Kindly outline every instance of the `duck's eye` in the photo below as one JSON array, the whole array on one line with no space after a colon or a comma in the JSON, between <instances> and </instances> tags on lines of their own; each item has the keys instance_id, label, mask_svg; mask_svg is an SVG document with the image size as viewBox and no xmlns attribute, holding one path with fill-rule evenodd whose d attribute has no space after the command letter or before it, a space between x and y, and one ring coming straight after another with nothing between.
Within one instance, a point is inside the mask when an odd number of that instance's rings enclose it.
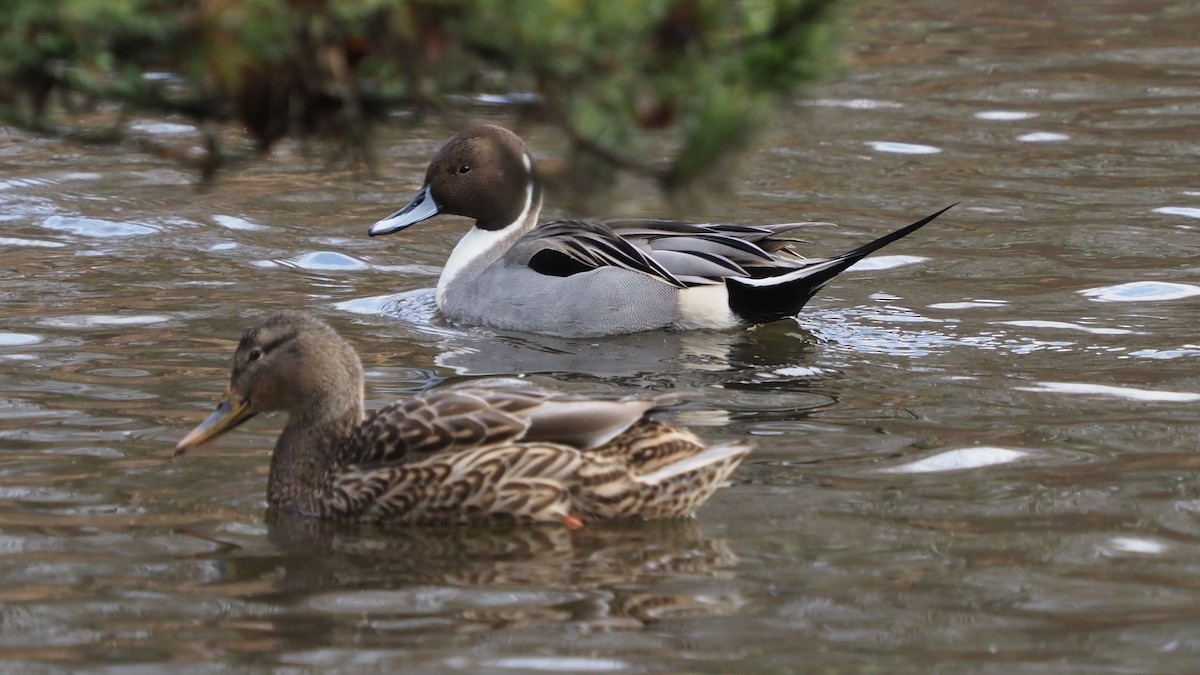
<instances>
[{"instance_id":1,"label":"duck's eye","mask_svg":"<svg viewBox=\"0 0 1200 675\"><path fill-rule=\"evenodd\" d=\"M256 361L262 357L263 353L262 349L258 347L253 347L249 352L247 356L247 361L252 362Z\"/></svg>"},{"instance_id":2,"label":"duck's eye","mask_svg":"<svg viewBox=\"0 0 1200 675\"><path fill-rule=\"evenodd\" d=\"M471 171L471 165L463 165L459 167L458 172L460 174L465 174Z\"/></svg>"}]
</instances>

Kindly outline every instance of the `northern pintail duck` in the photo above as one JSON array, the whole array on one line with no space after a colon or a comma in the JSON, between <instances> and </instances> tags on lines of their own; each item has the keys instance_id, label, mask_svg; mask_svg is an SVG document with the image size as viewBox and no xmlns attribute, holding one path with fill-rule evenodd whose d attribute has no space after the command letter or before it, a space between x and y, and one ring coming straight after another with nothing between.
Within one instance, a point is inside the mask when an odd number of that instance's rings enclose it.
<instances>
[{"instance_id":1,"label":"northern pintail duck","mask_svg":"<svg viewBox=\"0 0 1200 675\"><path fill-rule=\"evenodd\" d=\"M750 450L738 442L706 447L694 433L645 418L657 402L641 398L601 400L558 394L530 385L477 382L435 389L364 415L363 370L355 350L326 323L301 312L278 312L243 334L233 358L231 380L214 413L176 445L176 456L228 432L259 413L282 410L289 416L273 450L267 489L268 502L274 507L321 518L418 524L464 524L498 522L562 522L574 528L589 519L684 517L712 496Z\"/></svg>"},{"instance_id":2,"label":"northern pintail duck","mask_svg":"<svg viewBox=\"0 0 1200 675\"><path fill-rule=\"evenodd\" d=\"M503 128L486 124L454 135L441 149L428 167L424 184L408 205L370 227L370 236L389 234L442 213L474 218L476 223L451 252L436 287L436 303L447 320L462 326L482 326L567 337L591 337L661 329L722 329L759 324L794 316L819 289L860 259L926 225L946 209L834 258L804 258L791 249L792 233L810 223L752 226L653 220L556 220L537 225L543 198L534 159L519 137Z\"/></svg>"}]
</instances>

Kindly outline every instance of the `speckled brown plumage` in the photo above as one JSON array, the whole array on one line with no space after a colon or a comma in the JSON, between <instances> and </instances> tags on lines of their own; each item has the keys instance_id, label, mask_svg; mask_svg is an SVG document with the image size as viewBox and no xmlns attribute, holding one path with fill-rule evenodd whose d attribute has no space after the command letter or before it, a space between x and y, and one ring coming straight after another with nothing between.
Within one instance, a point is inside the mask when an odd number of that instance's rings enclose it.
<instances>
[{"instance_id":1,"label":"speckled brown plumage","mask_svg":"<svg viewBox=\"0 0 1200 675\"><path fill-rule=\"evenodd\" d=\"M689 514L722 485L750 449L736 442L707 448L695 434L643 417L656 403L645 399L597 400L564 395L516 382L474 382L428 391L365 416L362 404L363 373L356 353L328 325L304 313L280 311L245 333L235 354L230 384L216 412L176 446L177 455L227 432L261 411L284 410L289 417L273 451L267 498L273 506L330 519L432 524L567 522L592 519L677 517Z\"/></svg>"}]
</instances>

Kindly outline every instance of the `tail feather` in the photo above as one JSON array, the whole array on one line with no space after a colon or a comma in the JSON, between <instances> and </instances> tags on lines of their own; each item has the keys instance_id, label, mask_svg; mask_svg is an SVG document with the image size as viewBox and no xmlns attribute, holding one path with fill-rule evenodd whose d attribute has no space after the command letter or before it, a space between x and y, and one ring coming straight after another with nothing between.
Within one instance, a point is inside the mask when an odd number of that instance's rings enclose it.
<instances>
[{"instance_id":1,"label":"tail feather","mask_svg":"<svg viewBox=\"0 0 1200 675\"><path fill-rule=\"evenodd\" d=\"M694 472L705 470L723 473L720 478L713 481L718 485L722 484L728 476L751 450L750 445L739 442L732 442L709 447L698 453L663 466L649 473L636 476L637 482L648 485L664 485L683 476L689 477Z\"/></svg>"},{"instance_id":2,"label":"tail feather","mask_svg":"<svg viewBox=\"0 0 1200 675\"><path fill-rule=\"evenodd\" d=\"M637 513L643 518L680 517L690 515L719 489L727 484L728 478L752 448L748 444L736 442L714 446L694 455L634 478L637 485L638 501Z\"/></svg>"},{"instance_id":3,"label":"tail feather","mask_svg":"<svg viewBox=\"0 0 1200 675\"><path fill-rule=\"evenodd\" d=\"M727 277L725 281L728 293L730 309L739 317L751 324L764 323L796 315L813 296L836 276L870 254L914 232L935 219L958 203L955 203L909 225L833 258L813 263L779 276L754 279Z\"/></svg>"}]
</instances>

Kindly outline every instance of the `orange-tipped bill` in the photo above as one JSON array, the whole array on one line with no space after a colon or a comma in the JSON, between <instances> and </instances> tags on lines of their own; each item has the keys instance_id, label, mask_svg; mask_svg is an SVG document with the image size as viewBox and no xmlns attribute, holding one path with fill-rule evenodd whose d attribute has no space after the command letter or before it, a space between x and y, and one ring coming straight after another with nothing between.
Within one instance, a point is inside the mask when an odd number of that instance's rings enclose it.
<instances>
[{"instance_id":1,"label":"orange-tipped bill","mask_svg":"<svg viewBox=\"0 0 1200 675\"><path fill-rule=\"evenodd\" d=\"M178 457L190 450L218 437L235 428L255 415L247 401L235 399L227 388L224 396L213 413L176 445L174 455Z\"/></svg>"}]
</instances>

